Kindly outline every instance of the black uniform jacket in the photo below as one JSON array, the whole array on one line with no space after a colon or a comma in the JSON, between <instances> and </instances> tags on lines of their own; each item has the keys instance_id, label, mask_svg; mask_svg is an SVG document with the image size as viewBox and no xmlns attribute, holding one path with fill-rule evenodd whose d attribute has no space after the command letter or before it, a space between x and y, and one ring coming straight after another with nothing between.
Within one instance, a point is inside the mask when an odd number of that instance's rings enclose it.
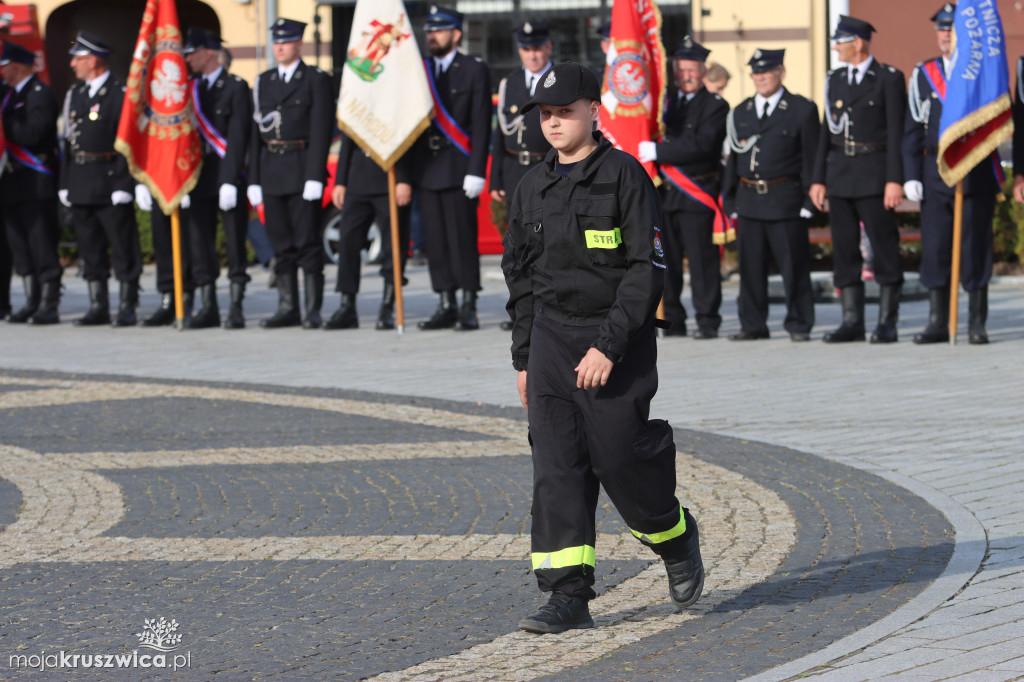
<instances>
[{"instance_id":1,"label":"black uniform jacket","mask_svg":"<svg viewBox=\"0 0 1024 682\"><path fill-rule=\"evenodd\" d=\"M227 184L243 186L247 183L243 176L248 152L252 127L252 101L247 83L239 77L222 70L211 88L207 88L204 82L199 82L199 107L213 126L227 141L226 153L223 159L203 140L203 167L197 184L190 194L194 197L218 197L220 185Z\"/></svg>"},{"instance_id":2,"label":"black uniform jacket","mask_svg":"<svg viewBox=\"0 0 1024 682\"><path fill-rule=\"evenodd\" d=\"M489 70L484 62L478 58L457 53L445 73L436 78L438 96L452 118L471 139L471 154L467 157L445 137L434 121L421 136L414 147L416 186L435 191L462 187L465 175L485 177L491 130L491 84ZM432 142L438 149L430 149ZM433 59L427 63L433 67Z\"/></svg>"},{"instance_id":3,"label":"black uniform jacket","mask_svg":"<svg viewBox=\"0 0 1024 682\"><path fill-rule=\"evenodd\" d=\"M109 76L93 97L89 97L89 88L85 82L75 83L67 92L63 106L65 139L60 170L60 188L68 190L68 202L78 205L110 205L112 192L119 190L132 193L135 182L130 175L126 159L114 149L125 90L121 82ZM112 155L109 159L101 155Z\"/></svg>"},{"instance_id":4,"label":"black uniform jacket","mask_svg":"<svg viewBox=\"0 0 1024 682\"><path fill-rule=\"evenodd\" d=\"M529 171L515 192L509 211L509 229L505 236L502 267L510 293L507 309L513 321L512 348L513 366L519 371L527 368L535 303L544 308L544 315L573 326L600 325L592 345L614 361L621 360L632 337L646 325L652 324L663 289L663 255L660 239L661 213L659 199L645 170L633 156L615 149L599 132L594 134L600 146L564 177L554 170L558 151L551 150L543 162Z\"/></svg>"},{"instance_id":5,"label":"black uniform jacket","mask_svg":"<svg viewBox=\"0 0 1024 682\"><path fill-rule=\"evenodd\" d=\"M908 109L905 121L902 148L905 181L917 180L923 182L925 194L936 193L951 195L955 194L955 187L948 186L939 176L937 160L938 139L942 108L942 101L934 91L924 72L924 61L916 66L910 77L916 80L919 95L922 102L931 102L928 120L923 124L916 122ZM992 164L986 160L975 167L965 178L964 187L965 194L983 193L994 194L999 190ZM937 59L939 69L943 69L941 56Z\"/></svg>"},{"instance_id":6,"label":"black uniform jacket","mask_svg":"<svg viewBox=\"0 0 1024 682\"><path fill-rule=\"evenodd\" d=\"M386 172L347 135L342 134L340 151L337 160L335 184L346 187L346 194L369 195L386 195L388 191L388 177ZM396 183L412 184L410 156L408 152L395 163Z\"/></svg>"},{"instance_id":7,"label":"black uniform jacket","mask_svg":"<svg viewBox=\"0 0 1024 682\"><path fill-rule=\"evenodd\" d=\"M1013 107L1013 116L1014 126L1012 159L1014 175L1024 175L1024 55L1017 62L1015 97Z\"/></svg>"},{"instance_id":8,"label":"black uniform jacket","mask_svg":"<svg viewBox=\"0 0 1024 682\"><path fill-rule=\"evenodd\" d=\"M874 60L867 69L860 84L851 86L845 65L828 73L827 77L828 97L825 105L813 181L825 184L829 193L838 197L849 198L883 195L886 182L903 183L901 142L906 106L905 80L902 71ZM855 155L848 155L844 144L848 141L843 132L832 134L827 124L829 118L837 125L845 112L849 117L849 139L853 144L869 146L856 148Z\"/></svg>"},{"instance_id":9,"label":"black uniform jacket","mask_svg":"<svg viewBox=\"0 0 1024 682\"><path fill-rule=\"evenodd\" d=\"M307 180L323 182L326 176L326 164L334 123L335 112L330 76L321 70L300 62L288 83L283 82L276 68L263 72L258 78L253 94L255 110L251 152L249 158L249 184L260 185L264 194L283 195L301 193ZM305 149L294 149L279 153L272 153L264 142L269 140L294 141L306 140Z\"/></svg>"},{"instance_id":10,"label":"black uniform jacket","mask_svg":"<svg viewBox=\"0 0 1024 682\"><path fill-rule=\"evenodd\" d=\"M508 150L517 153L525 152L531 154L528 158L538 162L551 147L544 136L541 127L538 106L523 116L520 109L531 97L526 82L526 70L521 68L506 76L501 82L504 87L504 96L498 100L498 107L507 124L512 125L514 121L519 120L520 124L514 126L512 134L504 135L500 125L495 126L491 147L492 163L490 186L491 190L504 190L509 197L528 168L520 164L517 158L512 156ZM499 94L503 92L500 85Z\"/></svg>"},{"instance_id":11,"label":"black uniform jacket","mask_svg":"<svg viewBox=\"0 0 1024 682\"><path fill-rule=\"evenodd\" d=\"M7 140L16 143L31 152L53 171L53 175L38 172L13 160L9 151L7 167L0 181L0 195L4 204L11 204L42 200L55 200L57 192L57 122L59 111L57 100L51 89L33 74L19 92L12 93L2 114L4 132Z\"/></svg>"},{"instance_id":12,"label":"black uniform jacket","mask_svg":"<svg viewBox=\"0 0 1024 682\"><path fill-rule=\"evenodd\" d=\"M726 120L729 110L727 102L718 95L711 93L702 87L687 104L677 93L670 96L664 115L665 131L663 139L656 147L658 163L677 165L713 197L717 198L720 191L720 179L722 148L726 133ZM694 210L707 210L704 206L676 189L671 183L666 181L663 197L665 211Z\"/></svg>"},{"instance_id":13,"label":"black uniform jacket","mask_svg":"<svg viewBox=\"0 0 1024 682\"><path fill-rule=\"evenodd\" d=\"M763 122L759 119L754 97L746 99L730 113L736 138L733 142L743 145L756 135L758 140L750 150L740 153L733 149L729 157L723 179L723 200L726 212L761 220L791 220L798 217L801 208L814 209L808 195L818 141L820 124L816 104L783 88L782 96L769 117ZM757 187L739 182L741 178L765 183Z\"/></svg>"}]
</instances>

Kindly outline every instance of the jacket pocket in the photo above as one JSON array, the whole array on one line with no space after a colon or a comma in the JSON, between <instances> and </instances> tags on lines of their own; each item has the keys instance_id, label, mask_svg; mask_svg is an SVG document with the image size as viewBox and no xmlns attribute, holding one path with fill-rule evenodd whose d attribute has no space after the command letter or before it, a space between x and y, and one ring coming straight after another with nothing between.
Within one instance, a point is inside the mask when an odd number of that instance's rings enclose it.
<instances>
[{"instance_id":1,"label":"jacket pocket","mask_svg":"<svg viewBox=\"0 0 1024 682\"><path fill-rule=\"evenodd\" d=\"M626 251L621 232L618 209L618 199L614 196L590 196L586 202L577 205L575 212L578 217L581 234L590 261L596 265L615 267L625 266L626 260Z\"/></svg>"}]
</instances>

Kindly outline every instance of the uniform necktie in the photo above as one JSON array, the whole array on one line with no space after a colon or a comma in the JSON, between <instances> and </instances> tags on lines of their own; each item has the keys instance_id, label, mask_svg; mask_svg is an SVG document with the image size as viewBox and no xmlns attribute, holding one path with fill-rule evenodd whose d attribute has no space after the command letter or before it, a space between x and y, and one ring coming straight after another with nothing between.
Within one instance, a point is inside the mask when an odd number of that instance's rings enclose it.
<instances>
[{"instance_id":1,"label":"uniform necktie","mask_svg":"<svg viewBox=\"0 0 1024 682\"><path fill-rule=\"evenodd\" d=\"M534 93L534 85L536 81L536 76L532 75L530 77L528 89L529 92L532 96Z\"/></svg>"},{"instance_id":2,"label":"uniform necktie","mask_svg":"<svg viewBox=\"0 0 1024 682\"><path fill-rule=\"evenodd\" d=\"M767 118L768 114L768 101L764 101L761 111L759 119L763 122Z\"/></svg>"}]
</instances>

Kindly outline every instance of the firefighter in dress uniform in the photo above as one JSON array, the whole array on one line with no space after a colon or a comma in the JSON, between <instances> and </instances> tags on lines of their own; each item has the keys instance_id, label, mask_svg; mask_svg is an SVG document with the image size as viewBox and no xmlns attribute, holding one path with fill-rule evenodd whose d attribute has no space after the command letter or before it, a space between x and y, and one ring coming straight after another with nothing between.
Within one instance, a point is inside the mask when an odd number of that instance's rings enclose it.
<instances>
[{"instance_id":1,"label":"firefighter in dress uniform","mask_svg":"<svg viewBox=\"0 0 1024 682\"><path fill-rule=\"evenodd\" d=\"M902 134L906 105L905 80L901 71L876 61L870 54L870 42L874 27L862 20L842 15L832 39L839 59L848 65L829 72L826 83L826 103L810 195L816 207L823 211L826 195L829 201L834 259L834 284L840 291L843 318L840 326L822 337L827 344L865 340L864 305L864 284L861 277L860 225L862 221L873 250L875 277L880 286L880 306L878 323L871 336L871 343L896 343L899 300L903 279L899 248L899 237L894 210L903 199Z\"/></svg>"},{"instance_id":2,"label":"firefighter in dress uniform","mask_svg":"<svg viewBox=\"0 0 1024 682\"><path fill-rule=\"evenodd\" d=\"M532 97L541 78L552 66L551 57L552 49L548 23L526 22L516 30L516 40L522 67L501 80L498 89L497 122L491 146L492 164L490 186L492 199L505 204L512 196L516 187L527 171L543 159L550 147L541 130L539 116L535 109L529 116L522 112L523 105ZM501 329L511 331L511 320L501 322Z\"/></svg>"},{"instance_id":3,"label":"firefighter in dress uniform","mask_svg":"<svg viewBox=\"0 0 1024 682\"><path fill-rule=\"evenodd\" d=\"M11 313L10 288L12 269L11 256L4 229L0 227L0 320L4 319ZM2 49L2 43L9 37L10 19L10 14L1 14L0 19L0 49ZM8 86L0 78L0 101L2 101L7 92ZM3 225L2 211L0 213L0 226ZM0 178L4 172L0 168Z\"/></svg>"},{"instance_id":4,"label":"firefighter in dress uniform","mask_svg":"<svg viewBox=\"0 0 1024 682\"><path fill-rule=\"evenodd\" d=\"M0 54L0 71L7 88L2 103L2 120L7 146L7 164L0 181L0 200L14 271L23 278L26 301L21 309L10 314L8 320L13 323L54 324L58 322L62 269L58 257L59 224L57 210L57 133L58 103L51 89L35 75L35 53L7 40Z\"/></svg>"},{"instance_id":5,"label":"firefighter in dress uniform","mask_svg":"<svg viewBox=\"0 0 1024 682\"><path fill-rule=\"evenodd\" d=\"M449 8L432 6L425 22L426 42L431 55L426 64L435 97L435 118L414 147L415 183L418 189L432 289L440 295L440 302L432 317L417 324L423 330L449 329L474 330L479 328L476 305L480 282L477 212L478 197L484 188L491 122L491 90L489 69L481 59L461 54L457 48L462 38L463 14ZM462 306L457 308L456 291L463 290Z\"/></svg>"},{"instance_id":6,"label":"firefighter in dress uniform","mask_svg":"<svg viewBox=\"0 0 1024 682\"><path fill-rule=\"evenodd\" d=\"M193 90L193 101L204 149L201 175L189 196L190 204L187 223L191 248L193 280L202 297L202 308L193 315L187 326L194 329L219 326L220 322L215 283L221 269L216 249L217 213L221 212L224 227L230 286L230 307L224 326L229 329L242 329L245 325L242 303L246 286L250 279L246 271L247 262L246 239L248 223L248 206L243 193L240 198L239 188L245 188L245 163L251 129L252 106L248 84L238 76L229 74L220 64L222 39L209 30L190 28L183 51L195 77L190 84Z\"/></svg>"},{"instance_id":7,"label":"firefighter in dress uniform","mask_svg":"<svg viewBox=\"0 0 1024 682\"><path fill-rule=\"evenodd\" d=\"M726 210L737 215L737 225L740 283L738 306L741 330L728 338L735 341L768 338L768 259L773 256L783 278L787 311L784 326L793 341L808 341L814 321L814 306L810 270L808 223L813 207L808 196L820 126L816 104L784 88L784 50L757 49L748 62L757 94L745 100L730 112L727 123L728 141L731 151L724 174L723 191Z\"/></svg>"},{"instance_id":8,"label":"firefighter in dress uniform","mask_svg":"<svg viewBox=\"0 0 1024 682\"><path fill-rule=\"evenodd\" d=\"M664 314L671 326L664 334L685 336L687 314L680 299L683 286L682 262L684 251L688 259L692 296L697 328L692 334L695 339L716 339L721 322L719 311L722 298L719 251L713 235L720 190L721 160L729 106L719 95L710 93L702 83L706 73L705 61L710 51L687 36L676 49L674 69L678 92L670 97L664 113L665 134L661 142L640 142L638 156L642 162L658 162L665 180L662 190L665 218L663 237L666 267L664 301Z\"/></svg>"},{"instance_id":9,"label":"firefighter in dress uniform","mask_svg":"<svg viewBox=\"0 0 1024 682\"><path fill-rule=\"evenodd\" d=\"M952 30L956 7L954 3L946 3L930 20L934 22L941 55L916 65L909 82L909 104L903 140L904 188L908 199L921 202L921 237L922 245L920 281L929 291L930 314L927 327L912 339L917 344L948 342L949 309L955 190L947 185L939 175L937 161L939 128L952 47ZM993 163L995 157L976 166L964 180L961 283L969 298L969 343L986 344L987 292L993 264L993 238L992 223L997 192L1001 191Z\"/></svg>"},{"instance_id":10,"label":"firefighter in dress uniform","mask_svg":"<svg viewBox=\"0 0 1024 682\"><path fill-rule=\"evenodd\" d=\"M320 328L324 279L321 235L322 205L327 156L334 123L334 103L330 76L318 68L306 65L301 59L301 43L306 23L280 18L272 26L273 51L278 66L259 75L253 87L254 123L250 156L248 197L253 206L264 204L268 236L274 248L279 302L275 315L260 322L262 327L275 328L301 325L308 330ZM305 318L299 312L297 271L300 267L304 272Z\"/></svg>"},{"instance_id":11,"label":"firefighter in dress uniform","mask_svg":"<svg viewBox=\"0 0 1024 682\"><path fill-rule=\"evenodd\" d=\"M1014 129L1012 145L1013 181L1013 191L1014 199L1020 203L1024 203L1024 54L1017 61L1015 96L1012 109L1014 125Z\"/></svg>"}]
</instances>

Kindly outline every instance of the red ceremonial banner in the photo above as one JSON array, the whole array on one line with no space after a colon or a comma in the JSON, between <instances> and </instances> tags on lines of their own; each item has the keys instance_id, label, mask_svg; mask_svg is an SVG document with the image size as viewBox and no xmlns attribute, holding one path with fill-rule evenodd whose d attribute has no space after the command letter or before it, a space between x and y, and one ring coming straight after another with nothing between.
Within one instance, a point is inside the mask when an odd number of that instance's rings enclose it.
<instances>
[{"instance_id":1,"label":"red ceremonial banner","mask_svg":"<svg viewBox=\"0 0 1024 682\"><path fill-rule=\"evenodd\" d=\"M171 215L186 194L195 186L201 170L202 158L200 136L195 124L190 90L188 86L188 70L182 54L182 39L174 0L148 0L130 68L115 148L126 157L132 176L149 188L154 199L166 215Z\"/></svg>"},{"instance_id":2,"label":"red ceremonial banner","mask_svg":"<svg viewBox=\"0 0 1024 682\"><path fill-rule=\"evenodd\" d=\"M602 103L598 124L604 134L615 147L637 157L639 142L661 139L662 131L662 117L666 88L666 70L665 51L661 39L661 14L653 0L634 0L630 2L615 2L612 7L609 48L602 88ZM653 163L645 163L645 167L652 178L656 177L657 169Z\"/></svg>"}]
</instances>

